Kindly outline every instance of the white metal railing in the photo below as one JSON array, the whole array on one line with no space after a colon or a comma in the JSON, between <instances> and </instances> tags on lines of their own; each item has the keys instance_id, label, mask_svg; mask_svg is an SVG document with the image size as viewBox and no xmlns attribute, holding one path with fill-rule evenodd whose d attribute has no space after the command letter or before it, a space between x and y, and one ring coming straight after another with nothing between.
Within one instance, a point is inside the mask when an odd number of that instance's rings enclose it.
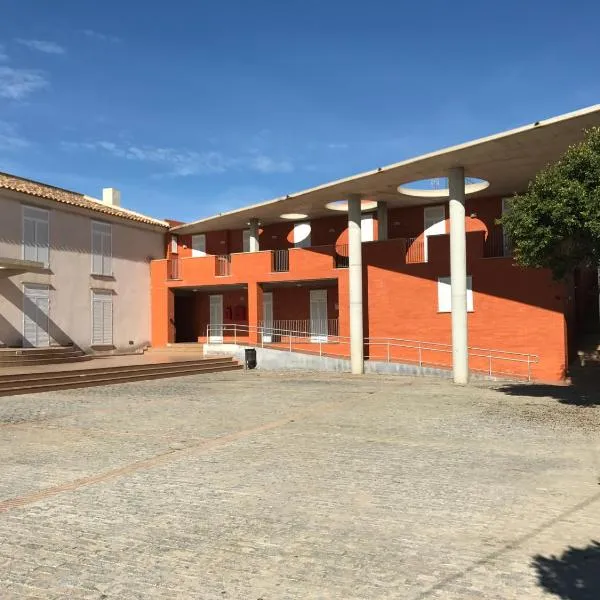
<instances>
[{"instance_id":1,"label":"white metal railing","mask_svg":"<svg viewBox=\"0 0 600 600\"><path fill-rule=\"evenodd\" d=\"M251 326L243 324L215 324L207 326L206 337L208 343L222 343L226 337L236 343L246 343L252 334L259 346L285 349L291 352L295 350L307 353L347 358L350 354L350 338L346 336L332 335L322 336L299 329L275 327L275 320L272 326ZM421 369L428 367L451 368L452 345L448 344L389 337L365 337L364 342L369 352L369 359L414 364ZM505 376L532 380L532 366L539 363L539 355L476 347L468 347L470 371L484 373L490 376ZM507 371L511 365L520 367L524 372ZM434 357L444 355L450 357L449 361L438 361Z\"/></svg>"},{"instance_id":2,"label":"white metal railing","mask_svg":"<svg viewBox=\"0 0 600 600\"><path fill-rule=\"evenodd\" d=\"M307 336L322 335L338 337L338 319L293 319L291 320L274 320L270 322L259 322L259 328L262 328L265 332L270 331L286 331L299 332Z\"/></svg>"}]
</instances>

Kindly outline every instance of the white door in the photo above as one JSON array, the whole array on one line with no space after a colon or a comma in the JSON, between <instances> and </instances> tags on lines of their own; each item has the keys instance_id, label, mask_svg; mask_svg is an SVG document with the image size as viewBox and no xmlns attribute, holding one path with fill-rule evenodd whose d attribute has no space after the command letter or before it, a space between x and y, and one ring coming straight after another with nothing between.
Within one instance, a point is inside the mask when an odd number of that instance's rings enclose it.
<instances>
[{"instance_id":1,"label":"white door","mask_svg":"<svg viewBox=\"0 0 600 600\"><path fill-rule=\"evenodd\" d=\"M92 346L113 346L113 295L111 291L92 291Z\"/></svg>"},{"instance_id":2,"label":"white door","mask_svg":"<svg viewBox=\"0 0 600 600\"><path fill-rule=\"evenodd\" d=\"M445 205L440 206L424 207L424 259L426 263L428 260L428 237L430 236L444 234L446 233L445 218Z\"/></svg>"},{"instance_id":3,"label":"white door","mask_svg":"<svg viewBox=\"0 0 600 600\"><path fill-rule=\"evenodd\" d=\"M204 234L192 235L192 257L201 257L206 256L206 235Z\"/></svg>"},{"instance_id":4,"label":"white door","mask_svg":"<svg viewBox=\"0 0 600 600\"><path fill-rule=\"evenodd\" d=\"M24 284L23 313L23 338L25 347L35 347L48 346L50 343L49 328L49 287L44 285L34 285Z\"/></svg>"},{"instance_id":5,"label":"white door","mask_svg":"<svg viewBox=\"0 0 600 600\"><path fill-rule=\"evenodd\" d=\"M328 338L327 307L327 290L310 290L310 324L311 342L326 342Z\"/></svg>"},{"instance_id":6,"label":"white door","mask_svg":"<svg viewBox=\"0 0 600 600\"><path fill-rule=\"evenodd\" d=\"M247 253L250 252L250 229L247 229L243 230L243 252Z\"/></svg>"},{"instance_id":7,"label":"white door","mask_svg":"<svg viewBox=\"0 0 600 600\"><path fill-rule=\"evenodd\" d=\"M294 247L300 248L311 247L311 226L310 222L303 222L294 224L293 237Z\"/></svg>"},{"instance_id":8,"label":"white door","mask_svg":"<svg viewBox=\"0 0 600 600\"><path fill-rule=\"evenodd\" d=\"M361 242L369 242L374 241L374 223L373 214L362 216L361 221Z\"/></svg>"},{"instance_id":9,"label":"white door","mask_svg":"<svg viewBox=\"0 0 600 600\"><path fill-rule=\"evenodd\" d=\"M273 333L272 329L273 327L273 296L272 292L263 292L263 330L262 339L264 343L272 343Z\"/></svg>"},{"instance_id":10,"label":"white door","mask_svg":"<svg viewBox=\"0 0 600 600\"><path fill-rule=\"evenodd\" d=\"M216 343L222 343L223 339L223 295L210 295L210 325L209 342Z\"/></svg>"}]
</instances>

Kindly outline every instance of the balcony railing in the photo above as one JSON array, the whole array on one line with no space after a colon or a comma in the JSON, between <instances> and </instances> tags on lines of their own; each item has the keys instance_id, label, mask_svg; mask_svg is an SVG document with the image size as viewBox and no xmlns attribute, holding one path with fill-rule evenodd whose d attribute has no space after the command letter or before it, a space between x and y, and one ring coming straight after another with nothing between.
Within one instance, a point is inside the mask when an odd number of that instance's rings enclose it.
<instances>
[{"instance_id":1,"label":"balcony railing","mask_svg":"<svg viewBox=\"0 0 600 600\"><path fill-rule=\"evenodd\" d=\"M180 279L180 260L177 258L169 258L167 264L167 280L175 280Z\"/></svg>"},{"instance_id":2,"label":"balcony railing","mask_svg":"<svg viewBox=\"0 0 600 600\"><path fill-rule=\"evenodd\" d=\"M484 245L484 258L501 257L507 257L512 256L512 247L508 238L501 227L498 227L488 230Z\"/></svg>"},{"instance_id":3,"label":"balcony railing","mask_svg":"<svg viewBox=\"0 0 600 600\"><path fill-rule=\"evenodd\" d=\"M342 244L340 245L336 245L334 251L334 268L349 268L349 249L347 244Z\"/></svg>"},{"instance_id":4,"label":"balcony railing","mask_svg":"<svg viewBox=\"0 0 600 600\"><path fill-rule=\"evenodd\" d=\"M272 253L272 272L289 272L289 249L285 249L273 250Z\"/></svg>"},{"instance_id":5,"label":"balcony railing","mask_svg":"<svg viewBox=\"0 0 600 600\"><path fill-rule=\"evenodd\" d=\"M425 254L425 243L427 242L426 238L411 237L413 238L405 238L405 246L406 250L405 259L406 264L424 263L427 262Z\"/></svg>"},{"instance_id":6,"label":"balcony railing","mask_svg":"<svg viewBox=\"0 0 600 600\"><path fill-rule=\"evenodd\" d=\"M215 276L220 277L231 276L231 255L227 254L228 255L215 255Z\"/></svg>"}]
</instances>

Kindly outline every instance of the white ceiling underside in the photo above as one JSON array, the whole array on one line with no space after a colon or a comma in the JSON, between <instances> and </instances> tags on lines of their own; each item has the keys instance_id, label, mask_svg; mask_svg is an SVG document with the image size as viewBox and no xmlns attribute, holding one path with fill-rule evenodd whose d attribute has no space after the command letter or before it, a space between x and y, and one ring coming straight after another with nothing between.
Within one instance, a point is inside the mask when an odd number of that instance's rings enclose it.
<instances>
[{"instance_id":1,"label":"white ceiling underside","mask_svg":"<svg viewBox=\"0 0 600 600\"><path fill-rule=\"evenodd\" d=\"M557 160L570 145L581 140L586 129L600 125L600 104L591 107L509 131L431 153L293 194L173 228L174 233L185 234L245 228L250 218L258 218L262 225L283 221L279 215L286 213L305 213L310 219L340 214L325 208L326 203L345 198L350 194L359 193L372 200L387 200L389 208L441 203L443 199L428 199L412 197L398 193L397 186L417 180L447 176L448 170L456 166L464 166L466 177L483 178L491 183L488 188L471 196L480 198L505 196L524 191L534 175L546 165Z\"/></svg>"}]
</instances>

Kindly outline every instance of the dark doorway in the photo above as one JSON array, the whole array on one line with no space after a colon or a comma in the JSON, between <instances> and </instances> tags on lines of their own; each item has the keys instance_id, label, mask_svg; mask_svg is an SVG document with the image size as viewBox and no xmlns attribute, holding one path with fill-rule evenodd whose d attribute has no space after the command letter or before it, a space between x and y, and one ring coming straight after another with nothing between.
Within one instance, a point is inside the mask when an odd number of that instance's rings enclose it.
<instances>
[{"instance_id":1,"label":"dark doorway","mask_svg":"<svg viewBox=\"0 0 600 600\"><path fill-rule=\"evenodd\" d=\"M198 342L198 322L197 299L197 294L193 292L181 291L177 291L174 296L175 320L175 343L194 342Z\"/></svg>"}]
</instances>

